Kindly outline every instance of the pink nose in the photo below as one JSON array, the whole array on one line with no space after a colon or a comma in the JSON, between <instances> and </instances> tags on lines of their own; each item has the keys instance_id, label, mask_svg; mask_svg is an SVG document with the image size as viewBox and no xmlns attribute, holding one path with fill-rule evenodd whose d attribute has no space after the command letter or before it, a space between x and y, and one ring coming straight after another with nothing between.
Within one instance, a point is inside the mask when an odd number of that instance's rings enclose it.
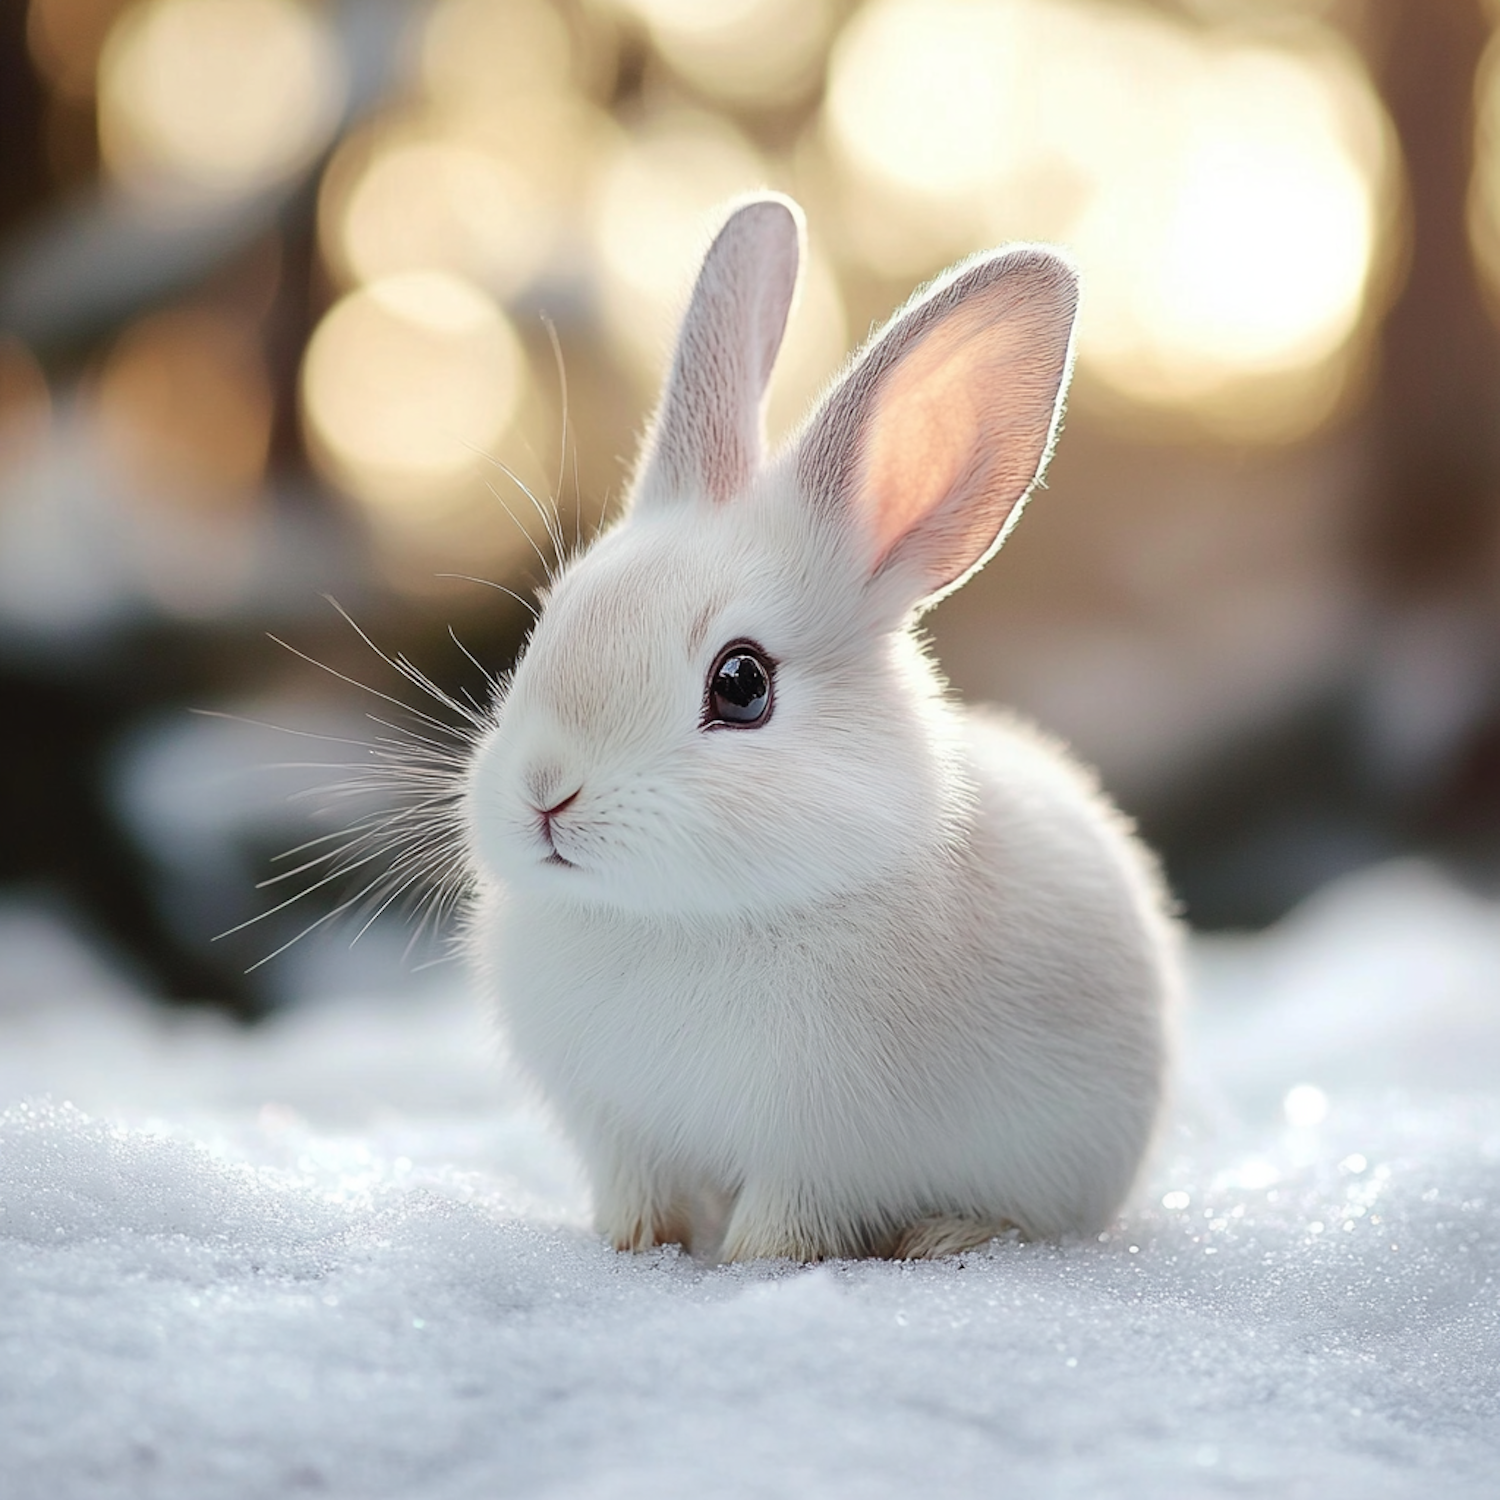
<instances>
[{"instance_id":1,"label":"pink nose","mask_svg":"<svg viewBox=\"0 0 1500 1500\"><path fill-rule=\"evenodd\" d=\"M538 810L542 818L547 821L559 814L572 804L581 792L581 787L549 807Z\"/></svg>"}]
</instances>

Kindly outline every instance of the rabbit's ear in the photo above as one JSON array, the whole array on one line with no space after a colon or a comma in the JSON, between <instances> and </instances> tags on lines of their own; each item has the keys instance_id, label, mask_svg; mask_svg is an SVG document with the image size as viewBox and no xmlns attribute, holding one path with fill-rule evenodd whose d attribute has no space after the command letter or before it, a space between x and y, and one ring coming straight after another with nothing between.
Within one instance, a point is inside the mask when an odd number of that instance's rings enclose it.
<instances>
[{"instance_id":1,"label":"rabbit's ear","mask_svg":"<svg viewBox=\"0 0 1500 1500\"><path fill-rule=\"evenodd\" d=\"M1071 364L1078 277L1068 261L1047 248L1019 245L962 265L911 302L873 339L804 430L797 455L798 481L813 504L851 518L867 549L865 559L872 579L895 591L900 608L939 597L955 588L995 551L1045 468L1058 427Z\"/></svg>"},{"instance_id":2,"label":"rabbit's ear","mask_svg":"<svg viewBox=\"0 0 1500 1500\"><path fill-rule=\"evenodd\" d=\"M702 495L717 503L732 499L758 470L762 453L764 396L796 289L804 229L802 213L791 200L770 193L744 202L734 209L707 253L684 318L664 395L644 448L632 503L638 509Z\"/></svg>"}]
</instances>

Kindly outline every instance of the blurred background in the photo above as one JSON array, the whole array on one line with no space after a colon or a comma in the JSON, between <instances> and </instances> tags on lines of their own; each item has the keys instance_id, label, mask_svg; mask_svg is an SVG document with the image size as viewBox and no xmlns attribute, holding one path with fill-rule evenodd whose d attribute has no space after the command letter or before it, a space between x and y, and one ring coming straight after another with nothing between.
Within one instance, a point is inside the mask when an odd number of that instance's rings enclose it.
<instances>
[{"instance_id":1,"label":"blurred background","mask_svg":"<svg viewBox=\"0 0 1500 1500\"><path fill-rule=\"evenodd\" d=\"M323 877L323 865L257 890L328 848L272 858L380 805L319 792L397 710L344 684L336 673L413 702L420 696L323 597L461 701L509 660L530 617L498 584L527 595L552 548L525 484L585 535L620 495L695 267L725 197L763 185L791 192L808 211L811 258L770 401L772 432L786 432L853 345L929 275L970 251L1019 237L1071 245L1086 275L1076 387L1050 482L1001 556L929 621L942 662L966 697L1009 702L1073 741L1161 850L1191 920L1205 929L1263 926L1330 878L1404 850L1428 851L1482 886L1500 874L1500 7L1476 0L143 0L0 0L0 879L11 899L76 933L146 991L255 1016L305 989L388 895L400 954L413 845L372 898L249 975L243 972L358 891L337 880L217 943L211 940Z\"/></svg>"}]
</instances>

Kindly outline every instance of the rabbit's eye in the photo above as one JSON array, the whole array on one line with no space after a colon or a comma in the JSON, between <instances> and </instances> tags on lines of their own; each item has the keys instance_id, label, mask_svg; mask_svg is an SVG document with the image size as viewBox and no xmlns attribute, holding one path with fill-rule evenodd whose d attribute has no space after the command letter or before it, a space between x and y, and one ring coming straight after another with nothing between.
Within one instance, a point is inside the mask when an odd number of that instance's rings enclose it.
<instances>
[{"instance_id":1,"label":"rabbit's eye","mask_svg":"<svg viewBox=\"0 0 1500 1500\"><path fill-rule=\"evenodd\" d=\"M705 727L723 726L741 728L757 727L769 718L773 700L773 664L763 651L749 643L739 641L721 652L709 676L703 722Z\"/></svg>"}]
</instances>

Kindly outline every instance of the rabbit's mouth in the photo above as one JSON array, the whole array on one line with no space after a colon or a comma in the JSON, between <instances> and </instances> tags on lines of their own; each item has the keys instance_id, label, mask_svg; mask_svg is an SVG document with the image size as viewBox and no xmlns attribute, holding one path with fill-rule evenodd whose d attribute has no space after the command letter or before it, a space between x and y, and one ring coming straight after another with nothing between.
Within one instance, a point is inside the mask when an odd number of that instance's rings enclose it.
<instances>
[{"instance_id":1,"label":"rabbit's mouth","mask_svg":"<svg viewBox=\"0 0 1500 1500\"><path fill-rule=\"evenodd\" d=\"M543 864L571 868L577 867L557 849L554 821L576 802L580 793L581 788L555 802L550 806L537 808L540 835L549 851L543 860Z\"/></svg>"}]
</instances>

